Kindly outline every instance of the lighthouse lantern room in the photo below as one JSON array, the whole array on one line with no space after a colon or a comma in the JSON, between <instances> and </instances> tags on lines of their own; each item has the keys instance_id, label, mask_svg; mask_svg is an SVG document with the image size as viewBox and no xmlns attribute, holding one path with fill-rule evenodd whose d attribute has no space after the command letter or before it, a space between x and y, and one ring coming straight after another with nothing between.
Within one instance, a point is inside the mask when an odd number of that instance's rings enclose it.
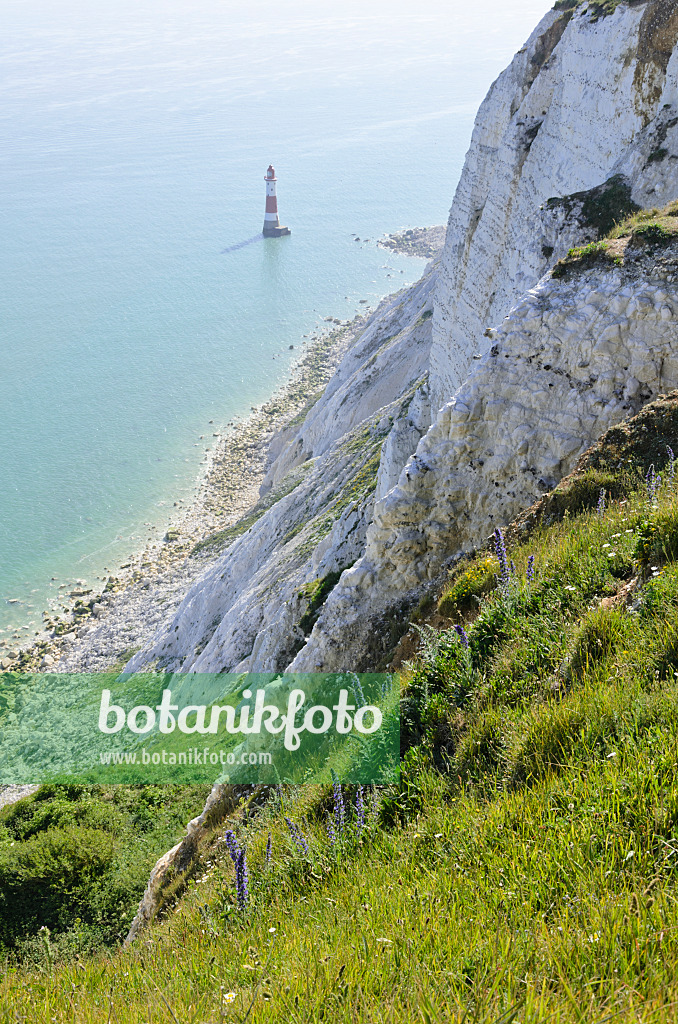
<instances>
[{"instance_id":1,"label":"lighthouse lantern room","mask_svg":"<svg viewBox=\"0 0 678 1024\"><path fill-rule=\"evenodd\" d=\"M263 235L266 237L278 237L291 234L290 229L280 225L278 214L276 190L276 181L275 170L270 164L264 179L266 183L266 202Z\"/></svg>"}]
</instances>

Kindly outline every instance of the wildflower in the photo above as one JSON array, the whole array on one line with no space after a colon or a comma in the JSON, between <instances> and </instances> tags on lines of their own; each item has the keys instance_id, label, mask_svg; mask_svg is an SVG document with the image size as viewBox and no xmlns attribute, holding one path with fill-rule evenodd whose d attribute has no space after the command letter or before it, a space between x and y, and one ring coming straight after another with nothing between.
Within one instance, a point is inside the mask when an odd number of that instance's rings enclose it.
<instances>
[{"instance_id":1,"label":"wildflower","mask_svg":"<svg viewBox=\"0 0 678 1024\"><path fill-rule=\"evenodd\" d=\"M535 557L533 553L528 557L526 573L526 578L528 583L532 583L534 581L535 573Z\"/></svg>"},{"instance_id":2,"label":"wildflower","mask_svg":"<svg viewBox=\"0 0 678 1024\"><path fill-rule=\"evenodd\" d=\"M454 628L457 633L464 648L467 650L469 649L469 640L466 632L462 625L455 625Z\"/></svg>"},{"instance_id":3,"label":"wildflower","mask_svg":"<svg viewBox=\"0 0 678 1024\"><path fill-rule=\"evenodd\" d=\"M229 1004L235 1000L236 996L236 992L228 992L223 994L223 1002Z\"/></svg>"},{"instance_id":4,"label":"wildflower","mask_svg":"<svg viewBox=\"0 0 678 1024\"><path fill-rule=\"evenodd\" d=\"M511 575L511 568L508 561L504 540L501 530L497 527L494 532L495 553L498 561L500 569L499 582L502 590L507 591L510 583Z\"/></svg>"},{"instance_id":5,"label":"wildflower","mask_svg":"<svg viewBox=\"0 0 678 1024\"><path fill-rule=\"evenodd\" d=\"M654 465L651 463L646 475L646 485L648 500L652 503L654 503L656 499L656 494L661 482L661 475L655 473Z\"/></svg>"},{"instance_id":6,"label":"wildflower","mask_svg":"<svg viewBox=\"0 0 678 1024\"><path fill-rule=\"evenodd\" d=\"M604 514L606 505L606 492L605 488L601 488L599 494L597 506L597 513L600 517Z\"/></svg>"},{"instance_id":7,"label":"wildflower","mask_svg":"<svg viewBox=\"0 0 678 1024\"><path fill-rule=\"evenodd\" d=\"M247 861L245 848L239 851L236 863L236 891L239 908L242 910L246 907L249 899Z\"/></svg>"},{"instance_id":8,"label":"wildflower","mask_svg":"<svg viewBox=\"0 0 678 1024\"><path fill-rule=\"evenodd\" d=\"M671 447L667 445L667 452L669 456L669 463L668 468L669 478L672 482L675 474L675 456L673 451Z\"/></svg>"},{"instance_id":9,"label":"wildflower","mask_svg":"<svg viewBox=\"0 0 678 1024\"><path fill-rule=\"evenodd\" d=\"M298 825L289 818L285 816L285 821L288 827L294 842L302 856L309 856L309 847L306 839Z\"/></svg>"},{"instance_id":10,"label":"wildflower","mask_svg":"<svg viewBox=\"0 0 678 1024\"><path fill-rule=\"evenodd\" d=\"M332 820L332 819L328 814L327 825L327 829L328 835L331 845L335 846L336 842L336 834Z\"/></svg>"},{"instance_id":11,"label":"wildflower","mask_svg":"<svg viewBox=\"0 0 678 1024\"><path fill-rule=\"evenodd\" d=\"M272 837L269 831L266 847L265 858L266 856L266 864L270 865L272 857Z\"/></svg>"},{"instance_id":12,"label":"wildflower","mask_svg":"<svg viewBox=\"0 0 678 1024\"><path fill-rule=\"evenodd\" d=\"M370 817L370 826L375 828L378 823L380 806L380 797L377 788L373 785L371 794Z\"/></svg>"},{"instance_id":13,"label":"wildflower","mask_svg":"<svg viewBox=\"0 0 678 1024\"><path fill-rule=\"evenodd\" d=\"M234 864L237 864L237 861L240 850L234 832L231 830L227 830L224 837L229 853Z\"/></svg>"},{"instance_id":14,"label":"wildflower","mask_svg":"<svg viewBox=\"0 0 678 1024\"><path fill-rule=\"evenodd\" d=\"M341 785L335 772L332 770L334 811L334 820L336 829L337 837L342 838L345 819L345 810L342 793Z\"/></svg>"},{"instance_id":15,"label":"wildflower","mask_svg":"<svg viewBox=\"0 0 678 1024\"><path fill-rule=\"evenodd\" d=\"M363 793L362 786L358 783L356 791L356 827L358 836L360 836L365 824L364 812Z\"/></svg>"},{"instance_id":16,"label":"wildflower","mask_svg":"<svg viewBox=\"0 0 678 1024\"><path fill-rule=\"evenodd\" d=\"M368 703L363 692L360 679L356 673L352 673L352 677L354 681L352 687L354 694L357 709L364 707Z\"/></svg>"}]
</instances>

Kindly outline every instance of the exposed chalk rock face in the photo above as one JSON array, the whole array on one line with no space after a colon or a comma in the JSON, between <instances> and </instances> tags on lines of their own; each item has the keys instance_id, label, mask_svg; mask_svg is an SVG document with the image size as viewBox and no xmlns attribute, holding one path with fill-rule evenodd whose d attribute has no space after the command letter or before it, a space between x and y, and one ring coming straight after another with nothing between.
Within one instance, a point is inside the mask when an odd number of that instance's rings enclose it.
<instances>
[{"instance_id":1,"label":"exposed chalk rock face","mask_svg":"<svg viewBox=\"0 0 678 1024\"><path fill-rule=\"evenodd\" d=\"M335 580L362 555L376 494L395 483L412 450L430 424L426 382L431 336L431 297L436 271L432 263L420 282L383 302L345 357L326 391L303 422L288 430L288 442L269 469L264 488L268 509L212 563L186 596L176 613L163 624L152 641L127 663L131 672L154 663L163 668L186 671L278 670L288 663L305 643L310 627L308 614L314 582Z\"/></svg>"},{"instance_id":2,"label":"exposed chalk rock face","mask_svg":"<svg viewBox=\"0 0 678 1024\"><path fill-rule=\"evenodd\" d=\"M589 217L555 216L547 201L598 187L616 174L627 180L629 192L639 206L662 205L675 196L678 153L678 74L678 18L673 0L651 0L647 4L620 5L612 15L595 20L585 4L573 11L550 11L504 73L497 79L479 110L470 147L451 210L436 292L430 381L433 412L446 403L465 378L472 353L488 349L485 328L498 321L570 246L597 238L600 209L589 203Z\"/></svg>"},{"instance_id":3,"label":"exposed chalk rock face","mask_svg":"<svg viewBox=\"0 0 678 1024\"><path fill-rule=\"evenodd\" d=\"M375 501L378 501L397 484L400 474L410 455L416 448L419 441L431 425L429 392L427 383L423 383L416 391L404 415L396 419L383 445L377 479Z\"/></svg>"},{"instance_id":4,"label":"exposed chalk rock face","mask_svg":"<svg viewBox=\"0 0 678 1024\"><path fill-rule=\"evenodd\" d=\"M580 453L611 426L640 409L649 399L678 386L678 242L664 249L629 257L624 267L574 271L565 280L546 277L520 300L490 338L490 349L441 413L404 469L398 484L376 506L364 556L347 572L330 595L306 645L290 665L291 670L361 668L369 664L372 623L378 612L437 574L447 558L482 544L495 526L505 524L570 471Z\"/></svg>"},{"instance_id":5,"label":"exposed chalk rock face","mask_svg":"<svg viewBox=\"0 0 678 1024\"><path fill-rule=\"evenodd\" d=\"M264 485L265 489L275 485L293 467L309 457L322 455L332 443L401 394L414 382L427 374L431 339L432 302L436 276L431 265L420 281L410 288L385 299L355 343L346 354L319 401L311 410L270 467Z\"/></svg>"}]
</instances>

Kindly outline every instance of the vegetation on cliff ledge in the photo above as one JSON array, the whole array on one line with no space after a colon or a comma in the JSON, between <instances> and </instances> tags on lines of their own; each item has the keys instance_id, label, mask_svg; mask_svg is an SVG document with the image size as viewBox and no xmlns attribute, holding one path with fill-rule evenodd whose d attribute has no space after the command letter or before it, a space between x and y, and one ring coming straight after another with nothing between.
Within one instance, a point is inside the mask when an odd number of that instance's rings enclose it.
<instances>
[{"instance_id":1,"label":"vegetation on cliff ledge","mask_svg":"<svg viewBox=\"0 0 678 1024\"><path fill-rule=\"evenodd\" d=\"M612 14L624 0L557 0L554 4L554 10L567 11L572 11L577 8L585 6L592 16L592 20L596 21L601 18Z\"/></svg>"},{"instance_id":2,"label":"vegetation on cliff ledge","mask_svg":"<svg viewBox=\"0 0 678 1024\"><path fill-rule=\"evenodd\" d=\"M570 249L565 257L557 262L552 272L553 276L558 278L566 277L571 270L582 271L595 265L622 266L629 255L636 255L645 250L665 246L675 241L678 236L678 201L673 201L661 210L656 208L637 211L624 218L606 233L606 237L596 242Z\"/></svg>"}]
</instances>

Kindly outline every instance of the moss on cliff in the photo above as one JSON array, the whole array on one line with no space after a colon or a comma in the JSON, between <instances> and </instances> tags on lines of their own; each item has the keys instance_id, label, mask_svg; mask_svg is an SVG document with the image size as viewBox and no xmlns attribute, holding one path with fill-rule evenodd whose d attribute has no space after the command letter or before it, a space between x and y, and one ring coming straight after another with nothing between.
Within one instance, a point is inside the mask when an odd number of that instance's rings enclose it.
<instances>
[{"instance_id":1,"label":"moss on cliff","mask_svg":"<svg viewBox=\"0 0 678 1024\"><path fill-rule=\"evenodd\" d=\"M601 185L591 189L571 194L567 196L549 198L546 204L547 210L563 209L568 217L574 215L582 227L591 229L601 237L606 235L622 220L640 209L631 197L631 185L622 175L614 175Z\"/></svg>"}]
</instances>

